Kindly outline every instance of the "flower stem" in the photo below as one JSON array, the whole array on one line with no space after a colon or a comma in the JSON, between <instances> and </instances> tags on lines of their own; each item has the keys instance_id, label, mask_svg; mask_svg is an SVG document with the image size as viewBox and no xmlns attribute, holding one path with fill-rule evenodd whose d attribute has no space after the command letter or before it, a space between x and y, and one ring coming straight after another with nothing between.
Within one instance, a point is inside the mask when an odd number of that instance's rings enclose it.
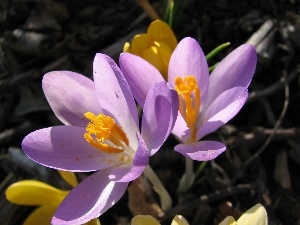
<instances>
[{"instance_id":1,"label":"flower stem","mask_svg":"<svg viewBox=\"0 0 300 225\"><path fill-rule=\"evenodd\" d=\"M161 203L161 208L165 211L169 210L171 208L172 204L172 200L169 194L152 168L148 165L145 169L144 171L144 175L148 178L151 183L152 183L154 191L159 195Z\"/></svg>"},{"instance_id":2,"label":"flower stem","mask_svg":"<svg viewBox=\"0 0 300 225\"><path fill-rule=\"evenodd\" d=\"M185 191L187 191L187 190L192 184L194 179L193 164L193 160L187 157L185 157L185 166L186 182L186 187Z\"/></svg>"},{"instance_id":3,"label":"flower stem","mask_svg":"<svg viewBox=\"0 0 300 225\"><path fill-rule=\"evenodd\" d=\"M178 188L178 193L183 193L187 191L192 185L194 181L195 177L195 175L193 171L193 160L187 157L185 157L185 173L180 180Z\"/></svg>"}]
</instances>

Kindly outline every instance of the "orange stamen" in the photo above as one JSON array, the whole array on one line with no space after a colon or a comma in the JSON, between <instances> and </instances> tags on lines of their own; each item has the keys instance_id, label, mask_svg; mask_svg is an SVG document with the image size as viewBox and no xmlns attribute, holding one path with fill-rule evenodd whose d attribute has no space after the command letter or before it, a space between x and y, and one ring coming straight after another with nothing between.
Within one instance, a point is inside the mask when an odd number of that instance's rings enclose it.
<instances>
[{"instance_id":1,"label":"orange stamen","mask_svg":"<svg viewBox=\"0 0 300 225\"><path fill-rule=\"evenodd\" d=\"M105 116L104 114L100 114L97 116L90 112L88 112L83 115L90 120L86 128L86 132L83 137L94 147L102 151L109 153L119 153L124 151L124 144L128 146L129 143L125 133L124 132L121 127L116 124L114 119L109 116Z\"/></svg>"},{"instance_id":2,"label":"orange stamen","mask_svg":"<svg viewBox=\"0 0 300 225\"><path fill-rule=\"evenodd\" d=\"M196 121L199 113L200 107L200 91L197 82L196 78L193 76L187 76L185 77L176 77L175 80L175 89L177 92L179 96L179 110L181 114L185 120L187 124L187 125L191 131L191 141L195 141L197 129L196 128Z\"/></svg>"}]
</instances>

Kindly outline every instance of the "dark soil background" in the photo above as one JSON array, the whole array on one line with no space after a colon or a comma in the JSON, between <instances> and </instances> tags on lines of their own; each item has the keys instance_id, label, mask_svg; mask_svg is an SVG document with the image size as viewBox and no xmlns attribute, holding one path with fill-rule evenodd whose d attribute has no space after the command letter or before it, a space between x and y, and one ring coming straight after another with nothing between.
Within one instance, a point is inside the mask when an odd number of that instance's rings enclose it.
<instances>
[{"instance_id":1,"label":"dark soil background","mask_svg":"<svg viewBox=\"0 0 300 225\"><path fill-rule=\"evenodd\" d=\"M256 46L259 58L256 72L249 88L249 99L240 113L225 126L213 134L209 138L223 141L227 146L227 151L215 160L207 163L203 171L198 175L195 183L188 192L180 195L175 193L180 178L184 171L184 158L172 150L177 141L172 136L157 154L151 158L151 166L158 174L173 198L173 208L163 213L158 207L159 200L150 188L144 192L138 187L142 179L132 183L128 192L117 204L100 217L102 224L115 225L129 224L132 217L137 213L149 213L159 218L162 224L169 224L174 215L179 214L185 216L191 225L210 224L218 224L226 215L232 215L237 218L245 211L257 203L263 204L267 210L270 224L300 224L300 118L299 114L300 94L299 84L300 64L300 0L217 0L213 1L191 0L180 6L174 17L174 31L179 40L186 36L191 36L198 40L206 54L219 45L225 42L231 42L230 46L208 63L213 65L236 47L248 41ZM128 0L112 1L86 0L1 0L0 7L0 194L0 224L14 225L21 224L23 220L33 208L14 205L6 201L4 193L6 188L14 182L25 179L34 179L41 180L61 188L69 188L60 178L56 171L39 166L25 157L20 147L23 136L34 130L59 124L46 101L41 88L41 79L46 72L56 70L69 70L81 73L91 77L93 56L98 52L104 53L112 57L117 61L125 41L130 41L135 34L144 32L151 21L144 11L133 1ZM162 16L165 1L150 1ZM201 163L197 162L194 167L196 172ZM140 204L148 208L145 212Z\"/></svg>"}]
</instances>

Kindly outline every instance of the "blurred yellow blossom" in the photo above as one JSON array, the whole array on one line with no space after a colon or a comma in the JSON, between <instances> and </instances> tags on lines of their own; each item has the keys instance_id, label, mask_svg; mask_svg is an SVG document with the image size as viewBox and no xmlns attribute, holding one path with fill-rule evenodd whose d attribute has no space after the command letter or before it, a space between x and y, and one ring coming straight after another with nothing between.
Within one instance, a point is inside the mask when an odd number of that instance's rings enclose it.
<instances>
[{"instance_id":1,"label":"blurred yellow blossom","mask_svg":"<svg viewBox=\"0 0 300 225\"><path fill-rule=\"evenodd\" d=\"M40 206L32 212L24 221L23 225L31 225L42 224L44 225L51 224L51 220L56 210L56 209L69 192L65 190L61 190L42 182L34 180L24 180L12 184L6 189L5 193L7 200L15 204L21 205L34 206ZM75 187L78 183L77 179L74 173L70 172L60 171L59 172L63 179L73 187ZM95 219L90 221L85 225L100 225L99 219Z\"/></svg>"},{"instance_id":2,"label":"blurred yellow blossom","mask_svg":"<svg viewBox=\"0 0 300 225\"><path fill-rule=\"evenodd\" d=\"M149 215L136 215L131 221L131 225L160 225L157 220L153 217ZM189 225L189 224L185 219L184 217L180 215L176 215L173 219L171 225Z\"/></svg>"},{"instance_id":3,"label":"blurred yellow blossom","mask_svg":"<svg viewBox=\"0 0 300 225\"><path fill-rule=\"evenodd\" d=\"M268 224L267 213L264 207L260 204L257 204L251 208L244 213L237 221L231 216L226 217L219 225L266 225ZM160 224L154 217L147 215L137 215L132 219L131 224L132 225L160 225ZM171 225L188 225L190 224L186 221L184 217L180 215L176 215L173 219Z\"/></svg>"},{"instance_id":4,"label":"blurred yellow blossom","mask_svg":"<svg viewBox=\"0 0 300 225\"><path fill-rule=\"evenodd\" d=\"M226 217L219 225L266 225L268 224L267 213L264 207L260 204L257 204L251 208L244 213L237 221L231 216Z\"/></svg>"},{"instance_id":5,"label":"blurred yellow blossom","mask_svg":"<svg viewBox=\"0 0 300 225\"><path fill-rule=\"evenodd\" d=\"M124 46L123 51L131 53L139 56L143 58L150 63L156 67L164 77L167 81L168 67L169 61L171 55L178 43L174 33L167 23L160 20L155 20L148 26L147 33L141 34L136 35L133 39L131 44L127 42Z\"/></svg>"}]
</instances>

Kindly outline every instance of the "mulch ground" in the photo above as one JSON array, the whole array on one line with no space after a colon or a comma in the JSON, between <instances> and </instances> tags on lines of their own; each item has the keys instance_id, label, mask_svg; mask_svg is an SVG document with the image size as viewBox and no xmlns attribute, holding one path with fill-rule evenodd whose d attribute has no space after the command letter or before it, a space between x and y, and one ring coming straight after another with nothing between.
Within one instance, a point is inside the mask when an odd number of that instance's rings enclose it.
<instances>
[{"instance_id":1,"label":"mulch ground","mask_svg":"<svg viewBox=\"0 0 300 225\"><path fill-rule=\"evenodd\" d=\"M150 164L160 177L173 199L173 206L168 212L162 212L159 208L159 199L148 186L140 187L146 181L142 178L132 183L126 195L113 207L100 217L102 224L118 225L128 224L138 209L145 207L164 224L169 224L174 215L179 214L185 216L191 225L208 224L216 224L227 215L232 215L238 218L243 212L257 203L263 204L267 210L270 224L287 224L291 225L300 223L300 117L299 113L300 97L299 81L300 67L299 49L300 45L300 2L295 0L261 0L247 1L231 0L202 1L189 0L174 17L174 31L179 40L188 35L198 40L206 54L222 43L231 42L230 46L208 63L212 66L239 45L248 41L256 46L258 54L258 63L255 75L249 89L249 99L239 114L226 125L206 138L224 141L228 150L215 160L207 163L204 169L199 173L193 186L186 193L178 195L175 190L184 171L184 158L173 150L176 140L171 136L161 150L151 160ZM56 70L70 70L92 77L92 63L95 53L100 52L109 55L117 61L125 41L130 41L135 34L144 32L151 21L143 11L134 1L59 0L2 0L0 6L0 184L0 224L21 224L24 218L32 211L33 207L17 206L6 201L4 191L11 184L19 180L28 179L41 180L61 188L68 188L55 171L35 164L23 154L20 144L24 136L34 130L59 124L46 101L41 88L41 79L46 72ZM150 1L162 16L165 1ZM195 165L195 172L201 166L198 161Z\"/></svg>"}]
</instances>

